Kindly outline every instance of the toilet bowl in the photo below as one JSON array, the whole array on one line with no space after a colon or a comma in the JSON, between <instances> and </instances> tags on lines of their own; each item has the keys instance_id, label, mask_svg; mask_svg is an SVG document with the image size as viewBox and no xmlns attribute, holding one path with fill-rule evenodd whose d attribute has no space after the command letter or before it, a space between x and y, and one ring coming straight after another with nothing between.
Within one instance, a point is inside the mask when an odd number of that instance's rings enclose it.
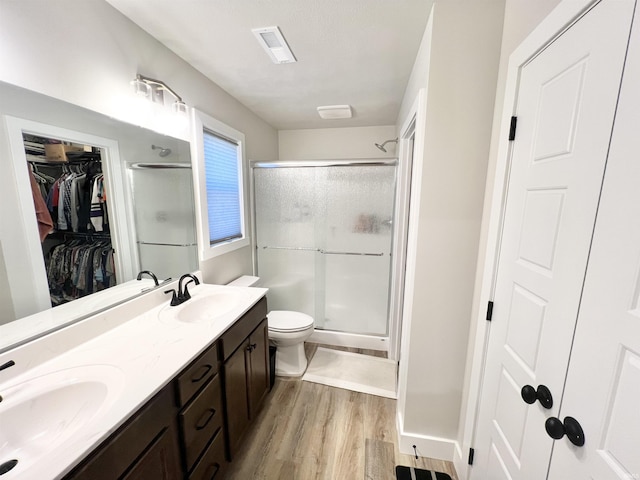
<instances>
[{"instance_id":1,"label":"toilet bowl","mask_svg":"<svg viewBox=\"0 0 640 480\"><path fill-rule=\"evenodd\" d=\"M303 313L290 311L275 310L268 313L268 331L270 341L277 347L276 360L276 369L275 374L278 376L299 376L303 374L307 367L307 360L304 349L304 342L314 331L312 317Z\"/></svg>"},{"instance_id":2,"label":"toilet bowl","mask_svg":"<svg viewBox=\"0 0 640 480\"><path fill-rule=\"evenodd\" d=\"M312 317L300 312L280 310L275 310L267 313L268 323L268 333L270 342L277 347L276 358L275 376L301 376L307 368L307 360L304 349L304 342L314 331L313 325L314 321ZM251 276L242 276L228 284L228 285L249 287L258 285L259 277Z\"/></svg>"}]
</instances>

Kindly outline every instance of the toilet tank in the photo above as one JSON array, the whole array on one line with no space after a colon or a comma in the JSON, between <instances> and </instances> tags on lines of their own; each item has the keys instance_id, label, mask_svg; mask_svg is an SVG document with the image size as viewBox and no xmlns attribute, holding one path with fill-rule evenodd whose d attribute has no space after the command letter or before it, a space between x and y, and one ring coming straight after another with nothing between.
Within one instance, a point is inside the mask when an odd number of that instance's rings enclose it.
<instances>
[{"instance_id":1,"label":"toilet tank","mask_svg":"<svg viewBox=\"0 0 640 480\"><path fill-rule=\"evenodd\" d=\"M260 277L254 276L242 275L244 276L239 277L226 285L232 286L249 287L255 287L259 286Z\"/></svg>"}]
</instances>

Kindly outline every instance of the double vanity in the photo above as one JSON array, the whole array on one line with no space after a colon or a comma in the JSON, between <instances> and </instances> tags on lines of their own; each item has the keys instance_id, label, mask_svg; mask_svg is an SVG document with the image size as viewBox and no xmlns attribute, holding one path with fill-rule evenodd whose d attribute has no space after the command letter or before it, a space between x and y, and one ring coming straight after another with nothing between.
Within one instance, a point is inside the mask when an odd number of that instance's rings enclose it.
<instances>
[{"instance_id":1,"label":"double vanity","mask_svg":"<svg viewBox=\"0 0 640 480\"><path fill-rule=\"evenodd\" d=\"M163 290L178 286L174 282L34 341L0 354L0 382L0 480L100 479L206 479L221 478L227 465L237 453L243 437L268 393L270 386L266 293L268 289L204 284L188 286L192 298L173 307Z\"/></svg>"}]
</instances>

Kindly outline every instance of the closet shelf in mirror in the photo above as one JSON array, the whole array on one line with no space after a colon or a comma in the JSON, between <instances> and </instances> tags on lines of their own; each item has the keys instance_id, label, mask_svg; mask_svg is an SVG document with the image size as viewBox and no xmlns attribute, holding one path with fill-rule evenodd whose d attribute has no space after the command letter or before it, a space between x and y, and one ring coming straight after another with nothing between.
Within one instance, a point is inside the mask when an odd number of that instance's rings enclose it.
<instances>
[{"instance_id":1,"label":"closet shelf in mirror","mask_svg":"<svg viewBox=\"0 0 640 480\"><path fill-rule=\"evenodd\" d=\"M67 240L78 239L85 239L90 241L97 240L110 240L111 238L110 233L100 232L80 232L58 231L54 231L49 234L48 238Z\"/></svg>"},{"instance_id":2,"label":"closet shelf in mirror","mask_svg":"<svg viewBox=\"0 0 640 480\"><path fill-rule=\"evenodd\" d=\"M83 152L81 156L70 158L66 161L54 160L50 160L43 156L30 154L26 154L27 161L32 164L46 166L58 167L68 165L82 165L91 162L101 162L101 158L99 154Z\"/></svg>"},{"instance_id":3,"label":"closet shelf in mirror","mask_svg":"<svg viewBox=\"0 0 640 480\"><path fill-rule=\"evenodd\" d=\"M37 155L29 153L25 153L28 162L34 164L38 165L53 166L57 166L67 162L64 161L56 160L50 160L42 155Z\"/></svg>"}]
</instances>

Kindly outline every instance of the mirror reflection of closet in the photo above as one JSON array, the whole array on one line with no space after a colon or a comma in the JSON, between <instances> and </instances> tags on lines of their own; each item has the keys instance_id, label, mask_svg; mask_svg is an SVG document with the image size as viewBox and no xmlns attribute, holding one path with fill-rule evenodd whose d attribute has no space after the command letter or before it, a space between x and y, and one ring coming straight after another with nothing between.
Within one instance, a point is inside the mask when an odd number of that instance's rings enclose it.
<instances>
[{"instance_id":1,"label":"mirror reflection of closet","mask_svg":"<svg viewBox=\"0 0 640 480\"><path fill-rule=\"evenodd\" d=\"M102 155L100 147L62 141L61 139L45 137L22 132L31 185L52 308L113 286L117 284L118 275L111 237L110 214L106 198L110 195L102 165Z\"/></svg>"}]
</instances>

